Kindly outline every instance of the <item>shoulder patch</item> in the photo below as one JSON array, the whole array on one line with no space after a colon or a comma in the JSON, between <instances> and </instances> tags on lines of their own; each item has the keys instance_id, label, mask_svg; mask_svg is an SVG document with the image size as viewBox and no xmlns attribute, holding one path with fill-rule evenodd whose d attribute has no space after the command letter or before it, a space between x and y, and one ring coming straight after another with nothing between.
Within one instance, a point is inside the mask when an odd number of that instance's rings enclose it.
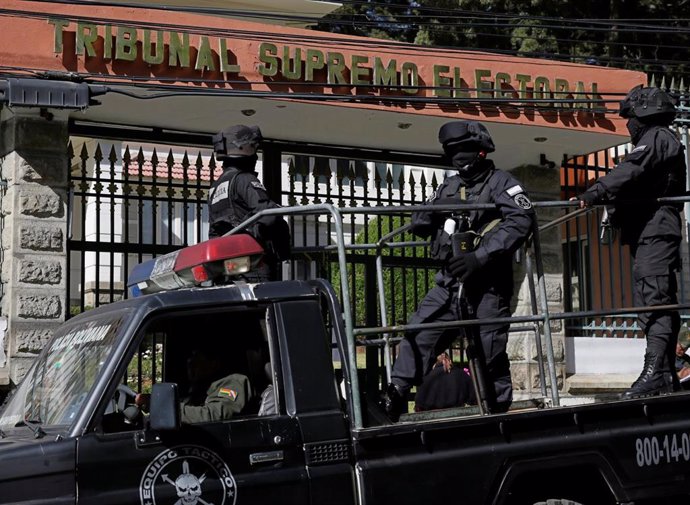
<instances>
[{"instance_id":1,"label":"shoulder patch","mask_svg":"<svg viewBox=\"0 0 690 505\"><path fill-rule=\"evenodd\" d=\"M512 197L518 194L519 193L523 193L524 189L518 184L511 187L506 190L507 194Z\"/></svg>"},{"instance_id":2,"label":"shoulder patch","mask_svg":"<svg viewBox=\"0 0 690 505\"><path fill-rule=\"evenodd\" d=\"M264 187L260 181L252 181L251 184L252 187L266 191L265 187Z\"/></svg>"},{"instance_id":3,"label":"shoulder patch","mask_svg":"<svg viewBox=\"0 0 690 505\"><path fill-rule=\"evenodd\" d=\"M527 210L532 208L532 204L530 200L524 193L520 193L520 194L515 195L514 199L513 199L516 205L521 208Z\"/></svg>"},{"instance_id":4,"label":"shoulder patch","mask_svg":"<svg viewBox=\"0 0 690 505\"><path fill-rule=\"evenodd\" d=\"M218 393L218 397L224 397L229 398L235 401L237 397L237 393L235 390L228 388L220 388L220 389Z\"/></svg>"},{"instance_id":5,"label":"shoulder patch","mask_svg":"<svg viewBox=\"0 0 690 505\"><path fill-rule=\"evenodd\" d=\"M211 201L211 205L215 204L219 201L228 196L228 189L229 183L228 181L224 181L217 186L213 191Z\"/></svg>"},{"instance_id":6,"label":"shoulder patch","mask_svg":"<svg viewBox=\"0 0 690 505\"><path fill-rule=\"evenodd\" d=\"M647 145L641 145L636 147L630 152L633 153L643 151L647 148Z\"/></svg>"}]
</instances>

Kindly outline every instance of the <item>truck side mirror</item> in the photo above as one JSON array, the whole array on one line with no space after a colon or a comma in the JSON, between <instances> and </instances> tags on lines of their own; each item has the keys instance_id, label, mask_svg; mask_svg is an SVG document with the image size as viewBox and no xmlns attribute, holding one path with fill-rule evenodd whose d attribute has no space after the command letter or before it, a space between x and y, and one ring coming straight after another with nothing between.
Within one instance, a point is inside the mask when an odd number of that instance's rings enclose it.
<instances>
[{"instance_id":1,"label":"truck side mirror","mask_svg":"<svg viewBox=\"0 0 690 505\"><path fill-rule=\"evenodd\" d=\"M180 408L178 396L177 383L158 383L153 385L150 402L150 416L149 420L151 429L157 431L171 431L180 429Z\"/></svg>"}]
</instances>

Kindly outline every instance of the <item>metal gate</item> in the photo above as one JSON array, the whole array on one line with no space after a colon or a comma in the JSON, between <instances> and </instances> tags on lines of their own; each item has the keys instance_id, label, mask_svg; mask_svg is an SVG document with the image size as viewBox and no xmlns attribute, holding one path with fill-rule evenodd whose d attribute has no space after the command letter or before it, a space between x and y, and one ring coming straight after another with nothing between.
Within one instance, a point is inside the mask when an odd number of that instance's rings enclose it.
<instances>
[{"instance_id":1,"label":"metal gate","mask_svg":"<svg viewBox=\"0 0 690 505\"><path fill-rule=\"evenodd\" d=\"M208 189L221 170L209 149L198 147L161 147L161 138L155 144L99 141L87 138L72 138L68 287L71 314L126 297L125 280L136 263L206 239L208 230L206 202ZM421 203L446 176L439 157L361 149L267 141L261 154L260 172L272 198L286 205L330 202L338 206L359 207ZM601 214L600 210L561 226L562 235L565 311L601 310L632 305L631 261L629 251L617 242L601 244ZM403 323L431 285L435 265L431 263L424 248L403 248L385 254L387 299L391 300L388 317L389 323ZM338 274L334 253L330 248L333 224L323 217L294 217L290 217L295 256L283 269L283 278L332 278ZM347 255L355 324L363 326L378 325L374 269L375 255L370 251L352 251ZM567 199L583 192L589 184L615 166L630 147L625 145L588 155L563 160L561 175L561 199ZM609 317L569 322L568 334L625 337L642 335L633 317ZM349 243L370 242L400 225L404 216L349 215L345 226ZM690 109L687 95L682 92L677 129L687 148ZM690 300L690 280L686 239L683 260L685 267L680 284L681 304ZM198 145L210 146L210 139L198 139Z\"/></svg>"},{"instance_id":2,"label":"metal gate","mask_svg":"<svg viewBox=\"0 0 690 505\"><path fill-rule=\"evenodd\" d=\"M564 302L566 312L601 310L632 306L632 264L628 246L622 246L615 233L610 241L603 236L611 231L602 227L603 210L599 208L590 213L568 222L561 227L561 237L563 250ZM606 174L628 152L628 146L624 145L600 152L564 160L561 176L562 199L566 200L582 193L598 178ZM568 335L613 336L636 336L640 334L635 317L621 316L569 321L567 329Z\"/></svg>"},{"instance_id":3,"label":"metal gate","mask_svg":"<svg viewBox=\"0 0 690 505\"><path fill-rule=\"evenodd\" d=\"M207 194L210 186L222 171L209 149L148 144L138 142L108 141L74 137L70 144L72 159L70 174L70 227L68 243L68 288L71 314L127 297L126 279L133 266L143 261L206 239L208 233ZM286 205L328 202L339 206L360 207L422 203L445 176L445 169L430 168L440 163L440 158L402 155L384 157L381 152L291 145L266 142L258 168L272 197ZM325 218L291 216L290 223L293 234L293 259L283 267L283 278L310 278L318 276L329 279L338 275L335 251L328 248L333 234L332 224ZM387 290L391 301L389 321L406 321L417 302L430 287L436 266L429 262L424 248L404 248L385 255ZM348 255L355 321L359 325L378 325L374 268L375 256L371 251L356 251ZM403 216L350 216L345 224L350 243L367 242L399 226ZM419 162L421 166L410 166L410 161Z\"/></svg>"}]
</instances>

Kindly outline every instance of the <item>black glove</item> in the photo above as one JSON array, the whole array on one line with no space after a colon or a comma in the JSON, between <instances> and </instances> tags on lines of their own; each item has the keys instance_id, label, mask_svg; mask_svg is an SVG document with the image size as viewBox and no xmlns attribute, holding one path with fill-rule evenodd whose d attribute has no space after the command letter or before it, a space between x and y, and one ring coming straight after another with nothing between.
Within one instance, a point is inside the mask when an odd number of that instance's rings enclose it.
<instances>
[{"instance_id":1,"label":"black glove","mask_svg":"<svg viewBox=\"0 0 690 505\"><path fill-rule=\"evenodd\" d=\"M481 267L481 265L475 253L461 253L450 258L447 269L449 273L463 282L464 282L471 278Z\"/></svg>"},{"instance_id":2,"label":"black glove","mask_svg":"<svg viewBox=\"0 0 690 505\"><path fill-rule=\"evenodd\" d=\"M586 192L577 196L577 199L585 203L585 206L588 207L594 204L597 199L597 195L591 192Z\"/></svg>"}]
</instances>

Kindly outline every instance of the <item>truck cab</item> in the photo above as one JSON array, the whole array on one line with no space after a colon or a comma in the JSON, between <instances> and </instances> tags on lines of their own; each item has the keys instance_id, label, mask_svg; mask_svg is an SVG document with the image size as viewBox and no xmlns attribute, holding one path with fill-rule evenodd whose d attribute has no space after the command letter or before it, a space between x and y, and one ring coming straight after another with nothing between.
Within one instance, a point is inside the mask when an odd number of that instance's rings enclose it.
<instances>
[{"instance_id":1,"label":"truck cab","mask_svg":"<svg viewBox=\"0 0 690 505\"><path fill-rule=\"evenodd\" d=\"M353 503L353 469L350 463L348 422L341 406L332 360L331 339L326 333L317 290L303 281L251 285L243 284L159 292L91 310L67 322L55 336L4 409L0 421L4 436L0 448L7 470L0 479L3 502L22 503L231 503L264 503L280 497L280 503L321 503L328 502ZM200 343L214 348L232 372L249 377L250 393L243 411L231 417L196 423L179 423L181 401L190 386L186 368L191 350ZM152 393L150 414L141 411L135 404L136 393ZM161 430L153 429L161 419L170 423ZM262 393L265 404L269 397L274 408L262 409Z\"/></svg>"}]
</instances>

